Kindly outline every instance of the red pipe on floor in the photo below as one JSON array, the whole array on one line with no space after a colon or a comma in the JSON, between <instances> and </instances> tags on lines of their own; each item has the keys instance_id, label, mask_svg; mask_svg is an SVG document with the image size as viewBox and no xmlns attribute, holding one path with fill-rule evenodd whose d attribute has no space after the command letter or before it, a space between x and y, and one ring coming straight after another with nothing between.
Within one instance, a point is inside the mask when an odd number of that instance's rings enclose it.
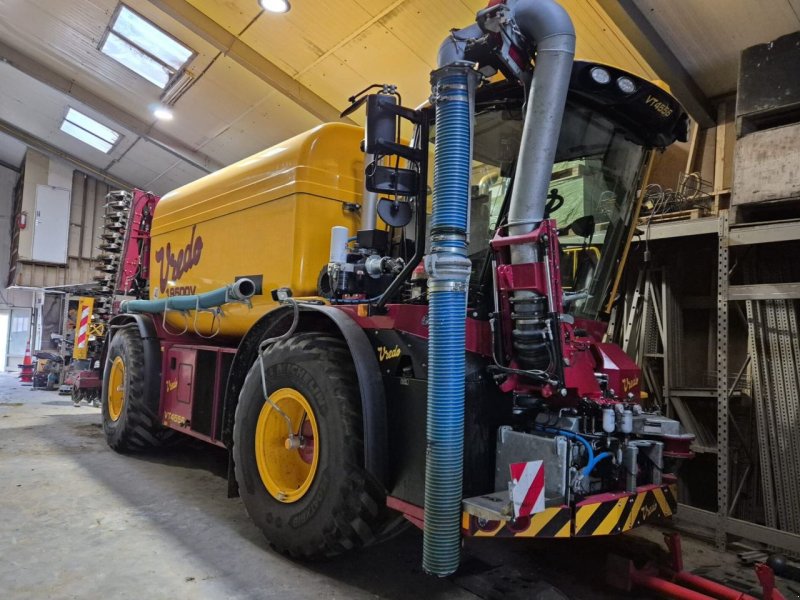
<instances>
[{"instance_id":1,"label":"red pipe on floor","mask_svg":"<svg viewBox=\"0 0 800 600\"><path fill-rule=\"evenodd\" d=\"M730 588L726 586L700 576L685 571L681 571L674 574L674 580L678 583L693 588L720 600L758 600L749 595Z\"/></svg>"},{"instance_id":2,"label":"red pipe on floor","mask_svg":"<svg viewBox=\"0 0 800 600\"><path fill-rule=\"evenodd\" d=\"M633 570L630 574L631 582L636 585L647 589L667 598L681 600L718 600L718 599L681 586L666 580L660 577L643 573L639 571Z\"/></svg>"},{"instance_id":3,"label":"red pipe on floor","mask_svg":"<svg viewBox=\"0 0 800 600\"><path fill-rule=\"evenodd\" d=\"M683 570L683 562L680 536L676 533L665 534L665 541L670 554L670 566L666 568L651 565L640 571L635 568L632 561L629 562L629 583L648 589L665 598L681 600L759 600L754 597L698 575ZM774 586L774 573L766 564L756 564L756 573L764 591L764 600L786 600Z\"/></svg>"}]
</instances>

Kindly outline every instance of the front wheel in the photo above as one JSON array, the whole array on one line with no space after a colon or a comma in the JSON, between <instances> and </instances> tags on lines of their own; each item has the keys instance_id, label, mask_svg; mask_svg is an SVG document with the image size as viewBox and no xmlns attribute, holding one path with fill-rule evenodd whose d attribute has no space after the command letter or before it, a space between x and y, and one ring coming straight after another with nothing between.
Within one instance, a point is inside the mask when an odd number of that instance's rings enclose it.
<instances>
[{"instance_id":1,"label":"front wheel","mask_svg":"<svg viewBox=\"0 0 800 600\"><path fill-rule=\"evenodd\" d=\"M102 406L103 427L107 442L114 450L121 452L140 451L160 446L164 440L165 430L160 424L157 417L158 398L150 397L145 385L145 363L143 343L136 326L121 328L113 337L109 347L103 376L102 397Z\"/></svg>"},{"instance_id":2,"label":"front wheel","mask_svg":"<svg viewBox=\"0 0 800 600\"><path fill-rule=\"evenodd\" d=\"M364 469L361 400L353 362L345 342L324 333L304 333L274 344L264 352L263 357L269 402L263 394L260 361L256 360L243 385L235 415L233 452L237 484L247 512L277 550L294 557L311 559L336 555L374 542L394 519L385 505L385 491Z\"/></svg>"}]
</instances>

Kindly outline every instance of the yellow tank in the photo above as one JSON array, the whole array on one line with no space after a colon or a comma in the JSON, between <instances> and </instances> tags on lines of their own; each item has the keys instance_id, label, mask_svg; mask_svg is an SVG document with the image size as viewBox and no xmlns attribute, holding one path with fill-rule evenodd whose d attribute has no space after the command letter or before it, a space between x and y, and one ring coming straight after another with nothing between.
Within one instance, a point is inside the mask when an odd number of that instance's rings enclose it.
<instances>
[{"instance_id":1,"label":"yellow tank","mask_svg":"<svg viewBox=\"0 0 800 600\"><path fill-rule=\"evenodd\" d=\"M364 130L352 125L332 123L322 125L168 193L158 202L153 219L150 265L150 299L210 291L231 283L238 277L261 278L261 294L252 298L253 309L241 304L227 304L215 322L207 312L197 316L197 331L204 335L242 336L273 304L269 291L288 285L298 296L315 294L319 272L328 263L331 228L336 225L346 226L353 236L358 229L358 215L345 209L345 203L361 203L364 163L360 146ZM187 318L170 311L167 318L171 329L194 331L194 312Z\"/></svg>"}]
</instances>

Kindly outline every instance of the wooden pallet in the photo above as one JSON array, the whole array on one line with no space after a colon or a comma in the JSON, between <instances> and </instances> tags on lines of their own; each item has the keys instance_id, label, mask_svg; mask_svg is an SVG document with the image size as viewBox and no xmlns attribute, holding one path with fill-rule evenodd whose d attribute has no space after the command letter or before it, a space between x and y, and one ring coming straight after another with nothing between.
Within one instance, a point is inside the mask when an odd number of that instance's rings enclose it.
<instances>
[{"instance_id":1,"label":"wooden pallet","mask_svg":"<svg viewBox=\"0 0 800 600\"><path fill-rule=\"evenodd\" d=\"M673 212L651 216L647 215L640 217L639 222L639 226L645 226L649 223L653 224L658 223L687 220L699 218L704 215L703 209L696 208L698 209L693 209Z\"/></svg>"}]
</instances>

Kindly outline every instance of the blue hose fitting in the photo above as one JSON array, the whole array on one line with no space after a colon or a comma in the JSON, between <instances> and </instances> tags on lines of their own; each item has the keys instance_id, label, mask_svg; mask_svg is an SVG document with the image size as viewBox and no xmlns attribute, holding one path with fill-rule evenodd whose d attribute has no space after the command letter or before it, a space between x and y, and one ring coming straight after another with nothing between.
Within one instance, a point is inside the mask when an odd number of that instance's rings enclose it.
<instances>
[{"instance_id":1,"label":"blue hose fitting","mask_svg":"<svg viewBox=\"0 0 800 600\"><path fill-rule=\"evenodd\" d=\"M472 126L474 107L474 90L480 78L472 63L458 62L432 72L433 101L436 107L433 204L431 222L431 254L424 259L428 274L429 312L427 423L427 451L425 481L425 517L423 543L423 570L431 575L448 576L458 569L461 551L461 514L464 440L465 380L465 354L467 289L471 268L467 250L472 148Z\"/></svg>"}]
</instances>

